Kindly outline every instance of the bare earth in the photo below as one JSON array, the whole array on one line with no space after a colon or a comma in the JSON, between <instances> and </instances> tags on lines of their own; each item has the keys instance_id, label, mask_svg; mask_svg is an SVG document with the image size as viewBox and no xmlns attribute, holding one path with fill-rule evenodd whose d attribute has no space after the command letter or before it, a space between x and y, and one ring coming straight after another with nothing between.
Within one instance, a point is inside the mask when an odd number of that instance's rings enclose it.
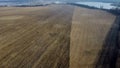
<instances>
[{"instance_id":1,"label":"bare earth","mask_svg":"<svg viewBox=\"0 0 120 68\"><path fill-rule=\"evenodd\" d=\"M3 13L1 9L0 16L1 14L0 19L0 68L59 68L57 67L64 68L68 68L69 64L69 52L70 34L73 10L74 9L72 6L68 6L50 5L52 6L40 7L34 7L28 8L30 7L20 8L11 8L12 10L9 9L9 10L4 9L4 11Z\"/></svg>"},{"instance_id":2,"label":"bare earth","mask_svg":"<svg viewBox=\"0 0 120 68\"><path fill-rule=\"evenodd\" d=\"M94 68L96 64L103 45L108 32L112 26L116 17L113 15L107 12L99 10L96 10L84 8L68 5L48 5L50 6L36 7L0 7L0 68Z\"/></svg>"},{"instance_id":3,"label":"bare earth","mask_svg":"<svg viewBox=\"0 0 120 68\"><path fill-rule=\"evenodd\" d=\"M111 27L114 22L115 18L115 16L104 11L88 9L84 8L76 7L78 8L75 8L72 24L71 31L70 53L70 68L94 68L98 58L98 53L99 55L100 50L102 50L102 46L109 31Z\"/></svg>"}]
</instances>

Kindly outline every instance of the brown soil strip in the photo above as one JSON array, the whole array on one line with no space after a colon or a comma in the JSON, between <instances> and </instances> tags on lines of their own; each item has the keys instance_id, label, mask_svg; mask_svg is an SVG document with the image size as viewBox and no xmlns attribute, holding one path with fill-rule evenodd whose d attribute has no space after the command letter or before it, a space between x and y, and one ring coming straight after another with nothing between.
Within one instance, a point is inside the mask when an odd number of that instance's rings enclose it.
<instances>
[{"instance_id":1,"label":"brown soil strip","mask_svg":"<svg viewBox=\"0 0 120 68\"><path fill-rule=\"evenodd\" d=\"M95 60L99 58L98 53L102 50L102 46L105 39L115 19L115 16L109 13L103 11L90 9L78 7L76 7L75 10L73 18L71 34L70 47L70 68L94 68L96 64L97 60Z\"/></svg>"}]
</instances>

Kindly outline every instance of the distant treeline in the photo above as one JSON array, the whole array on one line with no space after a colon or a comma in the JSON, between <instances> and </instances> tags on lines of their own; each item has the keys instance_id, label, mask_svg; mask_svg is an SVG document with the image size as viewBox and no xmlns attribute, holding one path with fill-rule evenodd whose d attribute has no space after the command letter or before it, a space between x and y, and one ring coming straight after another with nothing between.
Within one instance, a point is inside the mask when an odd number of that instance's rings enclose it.
<instances>
[{"instance_id":1,"label":"distant treeline","mask_svg":"<svg viewBox=\"0 0 120 68\"><path fill-rule=\"evenodd\" d=\"M120 15L120 9L116 8L117 9L109 9L97 8L93 6L90 6L81 4L69 3L67 4L78 6L91 9L99 9L105 11L106 11L115 15Z\"/></svg>"},{"instance_id":2,"label":"distant treeline","mask_svg":"<svg viewBox=\"0 0 120 68\"><path fill-rule=\"evenodd\" d=\"M99 9L93 6L84 5L80 4L70 3L66 3L68 4L78 6L87 8L92 9Z\"/></svg>"},{"instance_id":3,"label":"distant treeline","mask_svg":"<svg viewBox=\"0 0 120 68\"><path fill-rule=\"evenodd\" d=\"M111 13L117 16L118 15L120 15L120 9L109 9L111 10L106 10L106 11Z\"/></svg>"},{"instance_id":4,"label":"distant treeline","mask_svg":"<svg viewBox=\"0 0 120 68\"><path fill-rule=\"evenodd\" d=\"M40 4L38 5L0 5L0 7L35 7L42 6L46 6L50 4Z\"/></svg>"},{"instance_id":5,"label":"distant treeline","mask_svg":"<svg viewBox=\"0 0 120 68\"><path fill-rule=\"evenodd\" d=\"M111 5L120 7L120 3L115 3L111 4Z\"/></svg>"}]
</instances>

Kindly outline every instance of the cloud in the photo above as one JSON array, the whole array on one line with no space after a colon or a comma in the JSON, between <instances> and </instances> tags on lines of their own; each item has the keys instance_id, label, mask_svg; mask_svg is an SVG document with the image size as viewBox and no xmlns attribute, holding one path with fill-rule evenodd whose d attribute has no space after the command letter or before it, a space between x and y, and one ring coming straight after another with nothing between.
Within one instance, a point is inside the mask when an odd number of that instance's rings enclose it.
<instances>
[{"instance_id":1,"label":"cloud","mask_svg":"<svg viewBox=\"0 0 120 68\"><path fill-rule=\"evenodd\" d=\"M107 2L120 2L120 0L31 0L31 2L38 2L45 1L43 2L54 1L62 1L71 2L75 2L78 1L76 2L85 1L94 1Z\"/></svg>"}]
</instances>

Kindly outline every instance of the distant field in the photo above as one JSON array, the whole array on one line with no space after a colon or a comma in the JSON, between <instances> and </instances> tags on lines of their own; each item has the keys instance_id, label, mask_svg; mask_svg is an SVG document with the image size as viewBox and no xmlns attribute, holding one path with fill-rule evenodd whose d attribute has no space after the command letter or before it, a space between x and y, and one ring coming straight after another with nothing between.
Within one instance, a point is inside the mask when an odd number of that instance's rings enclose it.
<instances>
[{"instance_id":1,"label":"distant field","mask_svg":"<svg viewBox=\"0 0 120 68\"><path fill-rule=\"evenodd\" d=\"M50 6L36 7L0 7L0 68L94 68L99 61L100 53L102 52L103 46L110 30L113 25L115 21L116 16L113 15L107 12L100 10L96 10L84 8L68 5L48 5ZM102 64L99 65L102 66Z\"/></svg>"}]
</instances>

